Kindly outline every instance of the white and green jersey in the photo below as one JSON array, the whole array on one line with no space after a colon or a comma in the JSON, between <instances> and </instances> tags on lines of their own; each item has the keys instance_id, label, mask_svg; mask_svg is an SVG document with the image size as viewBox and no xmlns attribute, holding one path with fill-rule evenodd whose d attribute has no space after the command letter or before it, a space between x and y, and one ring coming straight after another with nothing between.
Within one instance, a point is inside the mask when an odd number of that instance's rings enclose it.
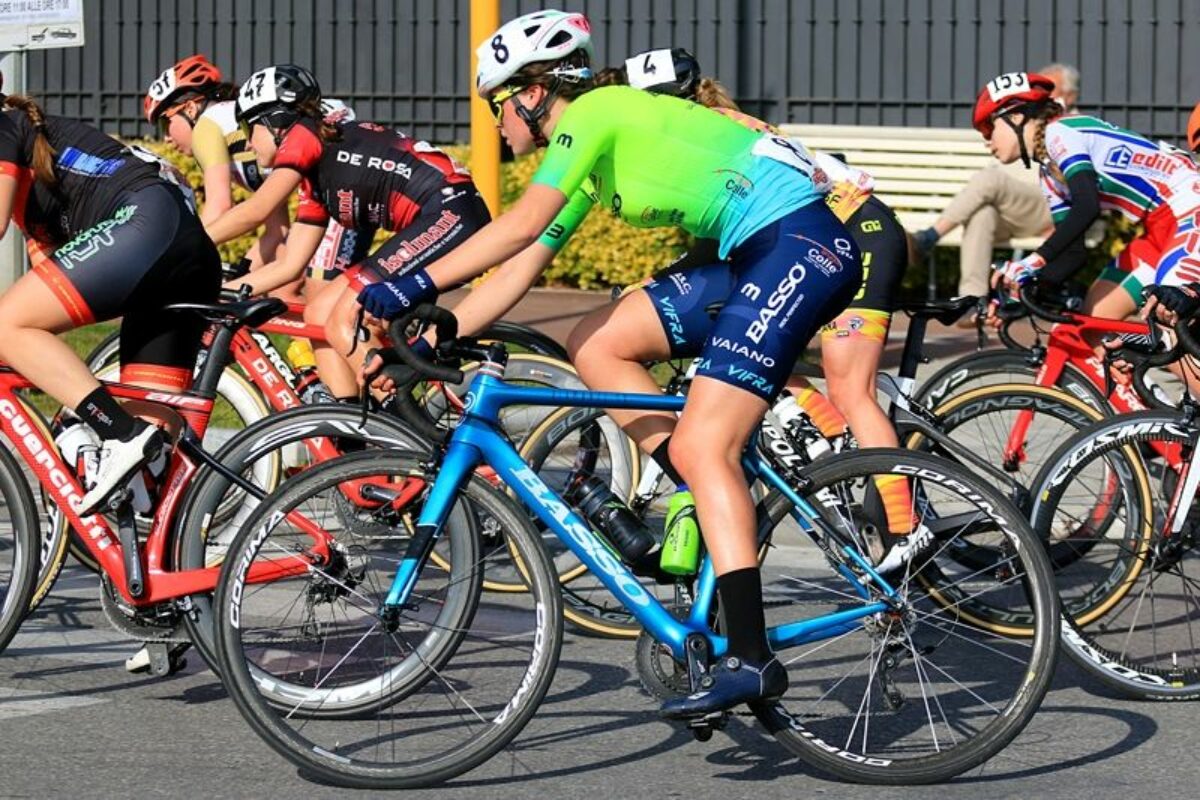
<instances>
[{"instance_id":1,"label":"white and green jersey","mask_svg":"<svg viewBox=\"0 0 1200 800\"><path fill-rule=\"evenodd\" d=\"M1200 207L1200 172L1187 154L1163 142L1155 142L1140 135L1091 116L1078 115L1064 117L1047 124L1045 134L1046 149L1049 157L1067 179L1083 170L1096 173L1102 210L1116 210L1131 221L1140 222L1152 211L1165 204L1178 216ZM1041 169L1041 183L1056 225L1065 217L1072 204L1068 187L1053 176L1044 164Z\"/></svg>"}]
</instances>

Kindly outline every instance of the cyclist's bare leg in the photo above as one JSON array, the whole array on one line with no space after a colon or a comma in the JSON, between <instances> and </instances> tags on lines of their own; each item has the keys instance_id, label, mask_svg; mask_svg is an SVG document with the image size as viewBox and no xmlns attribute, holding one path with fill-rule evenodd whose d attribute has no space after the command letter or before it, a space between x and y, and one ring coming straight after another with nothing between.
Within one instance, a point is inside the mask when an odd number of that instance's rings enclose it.
<instances>
[{"instance_id":1,"label":"cyclist's bare leg","mask_svg":"<svg viewBox=\"0 0 1200 800\"><path fill-rule=\"evenodd\" d=\"M884 343L868 337L853 334L846 337L822 336L822 362L825 374L829 399L845 418L855 438L861 447L896 447L899 443L893 424L878 404L876 393L876 375L884 349Z\"/></svg>"},{"instance_id":2,"label":"cyclist's bare leg","mask_svg":"<svg viewBox=\"0 0 1200 800\"><path fill-rule=\"evenodd\" d=\"M687 401L670 444L669 457L693 492L701 530L717 575L758 566L754 507L741 464L741 457L749 436L758 425L768 407L765 401L749 392L706 376L699 376L692 382Z\"/></svg>"},{"instance_id":3,"label":"cyclist's bare leg","mask_svg":"<svg viewBox=\"0 0 1200 800\"><path fill-rule=\"evenodd\" d=\"M1136 312L1137 305L1126 291L1116 283L1104 280L1097 280L1090 287L1085 298L1082 310L1084 314L1108 319L1123 320ZM1093 334L1088 336L1088 342L1102 354L1102 334Z\"/></svg>"},{"instance_id":4,"label":"cyclist's bare leg","mask_svg":"<svg viewBox=\"0 0 1200 800\"><path fill-rule=\"evenodd\" d=\"M568 338L567 346L570 357L584 383L592 390L657 394L662 390L645 366L646 362L667 359L670 354L670 347L653 303L644 290L638 290L623 296L611 304L591 312L579 322ZM608 410L610 414L645 453L652 453L674 431L677 419L675 413L638 410Z\"/></svg>"},{"instance_id":5,"label":"cyclist's bare leg","mask_svg":"<svg viewBox=\"0 0 1200 800\"><path fill-rule=\"evenodd\" d=\"M333 366L332 356L327 356L331 367L325 371L324 362L318 362L321 376L335 397L348 397L358 393L357 372L369 350L380 346L379 336L373 333L367 342L356 341L356 324L359 314L360 306L357 300L357 293L344 278L339 277L325 293L334 296L330 313L325 319L325 331L333 352L342 362L342 368ZM344 287L339 293L335 290L339 284Z\"/></svg>"},{"instance_id":6,"label":"cyclist's bare leg","mask_svg":"<svg viewBox=\"0 0 1200 800\"><path fill-rule=\"evenodd\" d=\"M76 327L69 314L42 279L33 273L27 273L0 297L0 358L44 392L72 410L100 385L81 358L56 334L68 331Z\"/></svg>"},{"instance_id":7,"label":"cyclist's bare leg","mask_svg":"<svg viewBox=\"0 0 1200 800\"><path fill-rule=\"evenodd\" d=\"M312 344L317 363L318 375L336 397L348 397L358 393L355 372L333 344L313 340ZM326 327L327 334L337 304L349 285L344 276L339 276L330 282L309 276L307 285L308 301L303 315L305 323Z\"/></svg>"}]
</instances>

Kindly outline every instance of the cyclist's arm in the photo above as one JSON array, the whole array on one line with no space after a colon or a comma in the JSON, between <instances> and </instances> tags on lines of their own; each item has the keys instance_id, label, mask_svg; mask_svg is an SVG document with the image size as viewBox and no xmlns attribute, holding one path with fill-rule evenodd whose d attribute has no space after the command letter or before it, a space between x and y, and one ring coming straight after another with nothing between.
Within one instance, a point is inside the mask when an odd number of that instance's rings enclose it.
<instances>
[{"instance_id":1,"label":"cyclist's arm","mask_svg":"<svg viewBox=\"0 0 1200 800\"><path fill-rule=\"evenodd\" d=\"M534 183L530 185L513 206L447 255L430 266L427 271L436 286L443 290L463 283L483 273L488 269L517 255L535 243L567 202L567 196L560 190L546 185Z\"/></svg>"},{"instance_id":2,"label":"cyclist's arm","mask_svg":"<svg viewBox=\"0 0 1200 800\"><path fill-rule=\"evenodd\" d=\"M226 284L223 288L235 290L244 285L251 287L252 294L262 294L287 284L299 277L316 252L324 236L325 226L298 222L291 229L282 259L268 264Z\"/></svg>"},{"instance_id":3,"label":"cyclist's arm","mask_svg":"<svg viewBox=\"0 0 1200 800\"><path fill-rule=\"evenodd\" d=\"M274 210L264 224L263 234L258 241L258 249L263 264L276 260L282 256L280 248L285 242L289 234L289 226L290 220L286 206L281 205Z\"/></svg>"},{"instance_id":4,"label":"cyclist's arm","mask_svg":"<svg viewBox=\"0 0 1200 800\"><path fill-rule=\"evenodd\" d=\"M207 226L218 219L233 206L231 173L229 163L207 166L203 172L205 201L201 214L201 222Z\"/></svg>"},{"instance_id":5,"label":"cyclist's arm","mask_svg":"<svg viewBox=\"0 0 1200 800\"><path fill-rule=\"evenodd\" d=\"M275 209L282 205L300 184L302 179L301 173L294 169L282 167L274 169L260 188L247 200L235 206L213 222L205 225L206 231L215 243L223 243L255 229L264 223Z\"/></svg>"},{"instance_id":6,"label":"cyclist's arm","mask_svg":"<svg viewBox=\"0 0 1200 800\"><path fill-rule=\"evenodd\" d=\"M1076 241L1082 246L1084 233L1098 217L1100 213L1099 186L1097 174L1091 169L1080 169L1069 174L1066 179L1071 201L1071 207L1061 221L1056 221L1055 231L1035 252L1044 258L1047 263L1053 262L1063 256Z\"/></svg>"},{"instance_id":7,"label":"cyclist's arm","mask_svg":"<svg viewBox=\"0 0 1200 800\"><path fill-rule=\"evenodd\" d=\"M517 255L505 262L481 284L473 289L453 310L459 325L459 334L467 336L476 335L501 318L519 302L554 258L555 250L539 242L535 242Z\"/></svg>"}]
</instances>

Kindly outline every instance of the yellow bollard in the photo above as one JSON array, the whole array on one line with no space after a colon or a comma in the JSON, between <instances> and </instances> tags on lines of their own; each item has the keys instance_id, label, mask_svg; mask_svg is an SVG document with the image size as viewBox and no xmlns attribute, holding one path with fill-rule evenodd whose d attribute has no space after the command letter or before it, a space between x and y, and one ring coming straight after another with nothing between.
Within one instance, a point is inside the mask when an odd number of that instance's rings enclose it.
<instances>
[{"instance_id":1,"label":"yellow bollard","mask_svg":"<svg viewBox=\"0 0 1200 800\"><path fill-rule=\"evenodd\" d=\"M470 114L471 147L470 168L476 185L493 216L498 215L500 211L501 191L499 134L490 107L475 93L474 78L477 67L475 48L495 31L500 25L500 0L470 0L470 91L471 95Z\"/></svg>"}]
</instances>

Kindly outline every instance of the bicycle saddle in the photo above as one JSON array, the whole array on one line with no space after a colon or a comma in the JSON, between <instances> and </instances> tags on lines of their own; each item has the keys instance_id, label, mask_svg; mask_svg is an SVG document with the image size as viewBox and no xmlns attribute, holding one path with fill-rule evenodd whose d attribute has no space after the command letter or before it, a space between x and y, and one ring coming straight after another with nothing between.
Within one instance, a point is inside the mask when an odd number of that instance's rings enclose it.
<instances>
[{"instance_id":1,"label":"bicycle saddle","mask_svg":"<svg viewBox=\"0 0 1200 800\"><path fill-rule=\"evenodd\" d=\"M976 308L978 301L977 296L967 295L946 300L932 301L902 301L897 308L915 318L935 319L944 325L952 325L969 311Z\"/></svg>"},{"instance_id":2,"label":"bicycle saddle","mask_svg":"<svg viewBox=\"0 0 1200 800\"><path fill-rule=\"evenodd\" d=\"M250 327L258 327L273 317L286 313L288 309L286 303L276 298L254 298L230 302L206 304L202 303L184 303L168 305L166 309L177 311L195 311L209 321L214 323L231 322Z\"/></svg>"}]
</instances>

